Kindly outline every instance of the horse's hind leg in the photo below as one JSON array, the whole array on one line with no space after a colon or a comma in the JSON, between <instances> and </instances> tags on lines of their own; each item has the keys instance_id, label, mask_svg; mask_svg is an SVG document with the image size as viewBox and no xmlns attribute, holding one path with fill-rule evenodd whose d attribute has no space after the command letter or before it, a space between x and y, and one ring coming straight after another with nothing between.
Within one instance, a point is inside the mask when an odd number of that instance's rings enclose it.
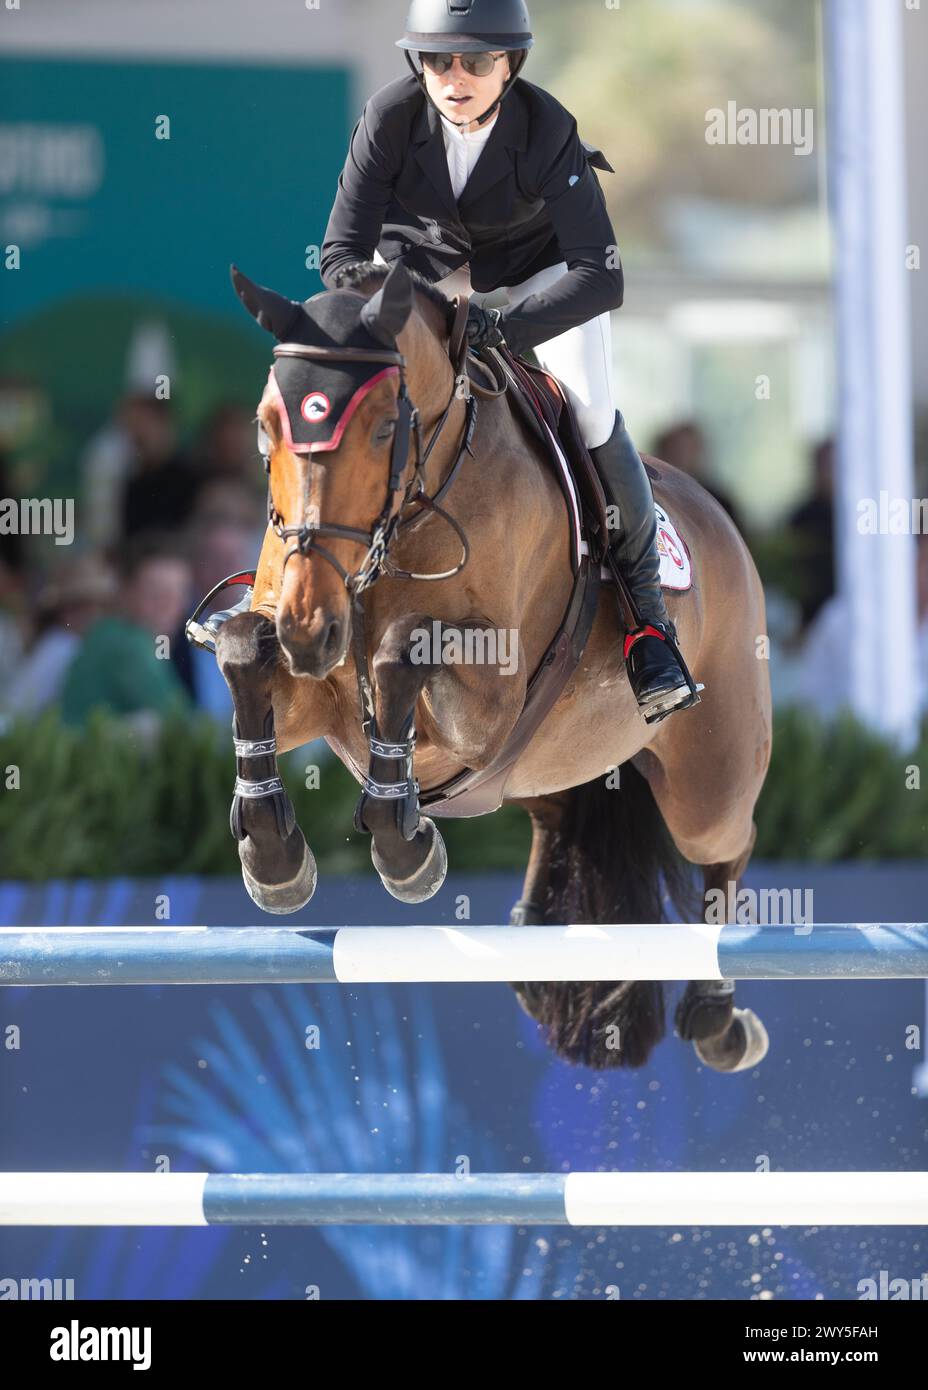
<instances>
[{"instance_id":1,"label":"horse's hind leg","mask_svg":"<svg viewBox=\"0 0 928 1390\"><path fill-rule=\"evenodd\" d=\"M524 878L522 894L511 910L509 922L513 926L537 926L546 923L546 901L550 875L552 850L563 815L566 797L560 794L521 803L531 819L532 835L530 854ZM512 985L520 1005L527 1014L538 1021L546 1021L551 986L530 982L521 982Z\"/></svg>"},{"instance_id":2,"label":"horse's hind leg","mask_svg":"<svg viewBox=\"0 0 928 1390\"><path fill-rule=\"evenodd\" d=\"M279 652L274 625L257 611L235 615L220 626L216 639L216 658L233 698L237 777L230 818L231 830L237 841L244 883L251 898L264 912L289 913L302 907L311 898L316 886L316 862L296 821L293 807L278 773L273 703L273 683Z\"/></svg>"},{"instance_id":3,"label":"horse's hind leg","mask_svg":"<svg viewBox=\"0 0 928 1390\"><path fill-rule=\"evenodd\" d=\"M522 894L511 910L509 919L512 926L537 926L546 922L545 908L553 843L562 819L567 797L564 793L522 802L523 807L529 815L532 823L532 837L530 855L524 877ZM531 986L517 986L517 992L531 988Z\"/></svg>"},{"instance_id":4,"label":"horse's hind leg","mask_svg":"<svg viewBox=\"0 0 928 1390\"><path fill-rule=\"evenodd\" d=\"M727 706L713 711L709 697L693 711L675 717L680 721L639 754L635 763L648 779L663 818L681 855L703 869L705 891L726 889L737 882L747 866L756 836L752 813L769 759L769 691L758 675L758 663L751 652L738 667L734 653L727 658L727 666L706 675L707 687L711 678L727 699ZM731 981L697 981L688 985L676 1012L676 1029L681 1038L692 1041L701 1060L713 1069L726 1072L743 1070L758 1064L770 1045L764 1026L753 1011L734 1008L734 987Z\"/></svg>"},{"instance_id":5,"label":"horse's hind leg","mask_svg":"<svg viewBox=\"0 0 928 1390\"><path fill-rule=\"evenodd\" d=\"M752 1068L762 1060L769 1048L769 1038L763 1023L753 1010L735 1008L734 1003L734 981L724 979L712 981L695 981L689 983L678 1005L675 1016L675 1028L681 1039L692 1041L697 1054L705 1064L718 1071L735 1072ZM727 863L708 865L703 867L705 894L719 890L727 897L729 886L733 885L732 897L736 896L740 877L747 865L757 830L752 826L751 842L747 850L736 860Z\"/></svg>"}]
</instances>

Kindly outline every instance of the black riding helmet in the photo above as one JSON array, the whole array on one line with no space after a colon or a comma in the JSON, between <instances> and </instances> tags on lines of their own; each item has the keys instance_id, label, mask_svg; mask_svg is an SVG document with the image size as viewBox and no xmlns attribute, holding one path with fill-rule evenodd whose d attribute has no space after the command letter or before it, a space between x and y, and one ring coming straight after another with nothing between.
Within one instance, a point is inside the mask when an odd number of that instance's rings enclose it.
<instances>
[{"instance_id":1,"label":"black riding helmet","mask_svg":"<svg viewBox=\"0 0 928 1390\"><path fill-rule=\"evenodd\" d=\"M528 56L527 51L533 44L530 16L524 0L412 0L403 37L395 44L404 50L407 62L430 102L422 73L413 62L411 52L471 53L504 51L521 53L498 98L475 122L480 126L491 116L517 77Z\"/></svg>"}]
</instances>

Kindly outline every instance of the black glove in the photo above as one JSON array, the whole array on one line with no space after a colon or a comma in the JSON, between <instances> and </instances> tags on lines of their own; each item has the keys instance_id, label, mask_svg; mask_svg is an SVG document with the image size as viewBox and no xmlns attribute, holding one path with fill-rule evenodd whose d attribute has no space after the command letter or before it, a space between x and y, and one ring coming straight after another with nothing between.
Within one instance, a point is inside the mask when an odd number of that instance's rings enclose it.
<instances>
[{"instance_id":1,"label":"black glove","mask_svg":"<svg viewBox=\"0 0 928 1390\"><path fill-rule=\"evenodd\" d=\"M502 312L498 309L485 309L471 301L469 305L466 331L468 346L476 350L487 348L494 348L502 345L505 341L500 325Z\"/></svg>"}]
</instances>

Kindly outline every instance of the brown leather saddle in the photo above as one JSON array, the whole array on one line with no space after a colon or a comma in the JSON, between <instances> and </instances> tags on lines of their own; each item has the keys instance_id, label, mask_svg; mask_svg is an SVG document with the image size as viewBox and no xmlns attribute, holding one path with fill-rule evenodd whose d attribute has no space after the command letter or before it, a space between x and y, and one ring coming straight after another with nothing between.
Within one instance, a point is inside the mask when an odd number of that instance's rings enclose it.
<instances>
[{"instance_id":1,"label":"brown leather saddle","mask_svg":"<svg viewBox=\"0 0 928 1390\"><path fill-rule=\"evenodd\" d=\"M467 354L467 372L479 392L483 382L478 363L496 379L507 382L510 399L527 425L542 441L565 493L565 505L571 507L571 489L580 502L581 547L575 558L573 585L561 622L528 685L522 712L497 758L484 769L464 771L438 787L420 791L420 807L431 816L479 816L501 806L507 782L515 763L561 695L579 663L596 614L602 564L609 566L627 626L638 625L635 609L622 576L611 561L606 541L608 534L605 495L582 436L570 400L556 378L502 348L478 355ZM455 349L466 326L467 298L461 295L449 350L454 361ZM557 440L571 476L565 478L548 432Z\"/></svg>"}]
</instances>

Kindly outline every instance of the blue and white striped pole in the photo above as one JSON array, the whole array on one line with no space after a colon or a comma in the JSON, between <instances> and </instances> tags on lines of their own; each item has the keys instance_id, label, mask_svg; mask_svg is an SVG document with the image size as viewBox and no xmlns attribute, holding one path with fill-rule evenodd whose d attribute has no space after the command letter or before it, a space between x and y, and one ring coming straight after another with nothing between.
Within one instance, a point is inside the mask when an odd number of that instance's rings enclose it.
<instances>
[{"instance_id":1,"label":"blue and white striped pole","mask_svg":"<svg viewBox=\"0 0 928 1390\"><path fill-rule=\"evenodd\" d=\"M480 1224L603 1226L928 1226L928 1172L775 1172L579 1173L566 1174L481 1174L463 1177L447 1174L280 1174L0 1173L0 1226L299 1226L339 1224L465 1225Z\"/></svg>"},{"instance_id":2,"label":"blue and white striped pole","mask_svg":"<svg viewBox=\"0 0 928 1390\"><path fill-rule=\"evenodd\" d=\"M928 978L928 926L924 923L830 924L810 926L590 925L528 927L463 927L229 928L0 929L0 985L249 984L282 982L362 984L369 983L656 980Z\"/></svg>"}]
</instances>

